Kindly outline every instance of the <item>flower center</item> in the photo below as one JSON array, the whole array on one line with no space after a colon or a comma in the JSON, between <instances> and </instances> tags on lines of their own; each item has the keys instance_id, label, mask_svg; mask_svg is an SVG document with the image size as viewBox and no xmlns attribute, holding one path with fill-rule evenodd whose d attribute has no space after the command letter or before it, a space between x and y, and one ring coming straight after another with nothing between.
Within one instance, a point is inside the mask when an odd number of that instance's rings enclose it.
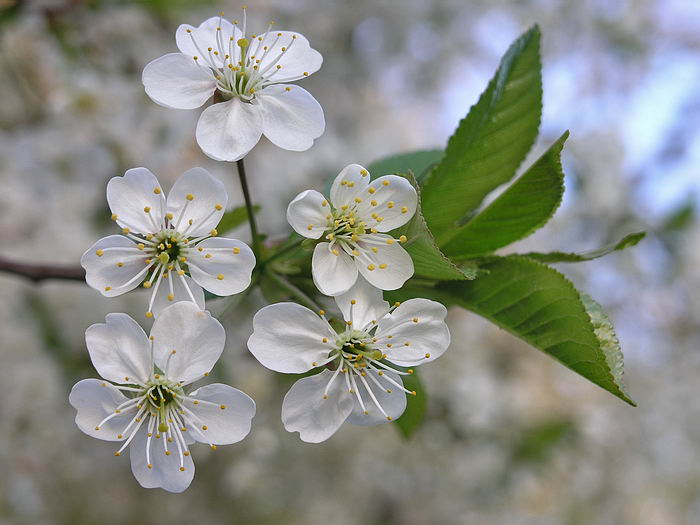
<instances>
[{"instance_id":1,"label":"flower center","mask_svg":"<svg viewBox=\"0 0 700 525\"><path fill-rule=\"evenodd\" d=\"M260 35L252 34L250 38L246 37L247 16L245 7L243 10L242 37L237 39L232 35L227 38L223 35L222 26L223 14L220 14L219 21L215 36L216 45L205 49L200 46L191 29L186 29L199 55L192 56L196 63L211 72L217 82L217 95L225 101L237 97L246 102L250 102L255 96L256 92L271 84L288 81L293 79L274 77L284 68L279 62L293 45L297 37L293 34L290 42L284 46L282 41L283 33L272 34L271 30L274 22L270 23L266 31ZM238 20L234 20L233 25L239 26Z\"/></svg>"},{"instance_id":2,"label":"flower center","mask_svg":"<svg viewBox=\"0 0 700 525\"><path fill-rule=\"evenodd\" d=\"M180 255L182 250L186 248L187 240L178 232L172 229L166 229L159 232L154 238L157 244L153 251L153 256L157 259L160 264L165 265L172 262L174 263Z\"/></svg>"}]
</instances>

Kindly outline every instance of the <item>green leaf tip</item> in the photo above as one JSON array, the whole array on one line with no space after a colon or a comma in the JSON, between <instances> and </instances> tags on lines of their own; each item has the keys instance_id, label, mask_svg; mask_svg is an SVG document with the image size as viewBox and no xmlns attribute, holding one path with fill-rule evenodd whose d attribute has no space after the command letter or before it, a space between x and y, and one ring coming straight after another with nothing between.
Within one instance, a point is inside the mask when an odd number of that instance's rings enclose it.
<instances>
[{"instance_id":1,"label":"green leaf tip","mask_svg":"<svg viewBox=\"0 0 700 525\"><path fill-rule=\"evenodd\" d=\"M442 160L425 179L423 204L425 219L441 245L449 237L454 226L471 214L491 191L512 179L534 143L539 129L542 106L542 91L539 29L535 26L514 42L503 57L498 69L485 90L449 140Z\"/></svg>"}]
</instances>

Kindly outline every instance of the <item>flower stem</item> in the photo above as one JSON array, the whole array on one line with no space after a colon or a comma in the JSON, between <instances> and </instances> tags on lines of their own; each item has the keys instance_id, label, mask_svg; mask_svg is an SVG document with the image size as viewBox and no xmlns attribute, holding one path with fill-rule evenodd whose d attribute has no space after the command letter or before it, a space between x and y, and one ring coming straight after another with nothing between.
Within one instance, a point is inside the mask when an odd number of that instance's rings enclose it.
<instances>
[{"instance_id":1,"label":"flower stem","mask_svg":"<svg viewBox=\"0 0 700 525\"><path fill-rule=\"evenodd\" d=\"M236 162L241 188L244 196L247 213L252 239L252 250L257 260L260 261L260 247L257 227L254 214L254 210L249 191L246 177L246 173L243 159L241 159Z\"/></svg>"},{"instance_id":2,"label":"flower stem","mask_svg":"<svg viewBox=\"0 0 700 525\"><path fill-rule=\"evenodd\" d=\"M321 309L318 304L301 290L293 284L283 277L276 273L271 271L265 273L280 286L286 290L290 295L294 299L300 304L317 312Z\"/></svg>"}]
</instances>

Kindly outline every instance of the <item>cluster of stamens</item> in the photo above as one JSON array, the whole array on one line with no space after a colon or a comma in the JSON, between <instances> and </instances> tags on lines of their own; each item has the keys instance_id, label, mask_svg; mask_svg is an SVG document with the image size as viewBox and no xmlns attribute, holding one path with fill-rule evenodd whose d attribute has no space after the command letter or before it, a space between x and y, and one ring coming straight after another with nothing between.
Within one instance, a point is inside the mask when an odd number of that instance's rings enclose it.
<instances>
[{"instance_id":1,"label":"cluster of stamens","mask_svg":"<svg viewBox=\"0 0 700 525\"><path fill-rule=\"evenodd\" d=\"M386 412L370 387L369 381L390 395L395 388L407 394L416 395L415 391L408 390L398 381L389 376L385 371L389 371L401 376L413 375L413 369L402 370L387 364L385 350L402 346L407 347L411 345L410 341L402 337L399 329L401 324L395 326L389 331L377 333L377 320L373 320L365 326L357 328L352 326L352 321L345 321L346 328L341 332L336 332L326 318L325 311L321 310L319 314L328 325L330 332L336 334L335 338L331 337L322 337L322 341L330 346L329 359L324 363L310 363L314 367L326 364L334 367L334 371L324 390L323 398L328 400L330 388L339 376L343 375L347 391L355 396L364 414L369 415L366 402L372 402L388 421L393 420ZM371 400L364 400L358 388L360 382ZM407 321L411 323L419 323L419 318L415 317ZM397 302L387 313L392 312L401 304ZM351 300L351 309L357 304L355 300ZM424 360L430 359L430 354L425 354Z\"/></svg>"},{"instance_id":2,"label":"cluster of stamens","mask_svg":"<svg viewBox=\"0 0 700 525\"><path fill-rule=\"evenodd\" d=\"M101 431L104 424L117 416L133 413L133 416L123 429L113 437L124 441L121 447L115 452L115 456L120 456L136 435L142 426L146 425L146 462L149 469L153 468L152 460L153 454L162 453L169 457L174 451L178 454L180 462L180 471L185 472L184 458L190 455L186 437L187 432L195 434L210 445L213 450L217 447L206 437L207 425L193 412L193 408L202 405L216 406L221 410L227 409L225 405L190 397L183 391L183 383L168 379L168 364L177 351L172 349L163 372L152 365L152 372L147 382L141 383L133 378L124 377L125 385L111 385L116 388L134 396L119 405L95 427L94 431ZM151 336L151 360L153 363L153 340ZM107 383L103 381L102 386L107 387ZM161 453L155 448L162 448Z\"/></svg>"},{"instance_id":3,"label":"cluster of stamens","mask_svg":"<svg viewBox=\"0 0 700 525\"><path fill-rule=\"evenodd\" d=\"M269 85L289 81L297 78L284 78L277 75L283 71L283 65L278 63L292 47L297 39L296 35L292 35L291 42L284 46L280 41L284 33L271 34L275 22L270 22L266 31L260 35L252 34L248 39L246 35L247 23L246 6L243 7L242 37L237 39L233 36L225 37L222 30L223 13L220 13L219 24L216 28L216 47L203 48L197 41L191 29L186 29L199 55L193 56L194 62L212 74L217 81L217 88L222 98L227 100L237 96L246 101L250 101L257 92ZM234 19L233 24L239 27L239 21ZM308 72L304 72L304 76L308 76ZM286 87L287 92L292 88ZM263 61L267 61L263 67Z\"/></svg>"}]
</instances>

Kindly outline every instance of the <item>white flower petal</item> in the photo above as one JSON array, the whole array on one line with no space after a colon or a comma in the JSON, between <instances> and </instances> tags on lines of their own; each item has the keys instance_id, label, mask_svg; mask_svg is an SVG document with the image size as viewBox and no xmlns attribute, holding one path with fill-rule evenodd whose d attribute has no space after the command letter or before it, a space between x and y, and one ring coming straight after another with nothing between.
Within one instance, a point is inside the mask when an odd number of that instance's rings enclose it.
<instances>
[{"instance_id":1,"label":"white flower petal","mask_svg":"<svg viewBox=\"0 0 700 525\"><path fill-rule=\"evenodd\" d=\"M123 228L128 228L134 233L148 234L158 232L163 221L164 209L164 198L162 190L158 181L154 174L144 167L127 170L123 177L113 177L107 184L107 200L113 214L117 215L116 223ZM151 209L147 213L145 209Z\"/></svg>"},{"instance_id":2,"label":"white flower petal","mask_svg":"<svg viewBox=\"0 0 700 525\"><path fill-rule=\"evenodd\" d=\"M389 310L389 303L383 300L383 294L381 290L371 285L364 278L358 278L354 286L344 293L335 297L335 300L343 315L343 318L347 321L352 321L352 325L354 329L360 330L367 325L382 318Z\"/></svg>"},{"instance_id":3,"label":"white flower petal","mask_svg":"<svg viewBox=\"0 0 700 525\"><path fill-rule=\"evenodd\" d=\"M178 49L192 60L192 56L197 56L202 65L206 67L209 59L216 67L221 67L224 62L224 57L232 50L237 53L239 49L236 43L242 36L242 32L229 21L220 17L211 17L203 22L197 27L185 24L180 25L176 31L176 42ZM236 54L233 63L237 61L240 54ZM233 37L232 46L228 45ZM212 48L211 55L207 49ZM216 56L213 51L218 52Z\"/></svg>"},{"instance_id":4,"label":"white flower petal","mask_svg":"<svg viewBox=\"0 0 700 525\"><path fill-rule=\"evenodd\" d=\"M156 293L154 301L151 310L155 317L158 317L162 310L175 303L181 301L187 301L192 302L192 296L195 300L195 303L201 311L205 309L205 301L204 290L187 275L179 276L176 271L171 271L168 278L163 279Z\"/></svg>"},{"instance_id":5,"label":"white flower petal","mask_svg":"<svg viewBox=\"0 0 700 525\"><path fill-rule=\"evenodd\" d=\"M404 302L388 316L379 321L376 336L381 344L392 342L392 348L380 347L387 356L388 360L400 366L414 366L435 360L446 351L450 343L450 333L445 321L447 310L442 304L424 298L416 298ZM386 335L393 335L391 340L386 339ZM409 346L405 346L405 342L409 342Z\"/></svg>"},{"instance_id":6,"label":"white flower petal","mask_svg":"<svg viewBox=\"0 0 700 525\"><path fill-rule=\"evenodd\" d=\"M188 237L196 237L208 234L211 230L215 229L224 214L228 199L225 187L222 182L211 175L206 169L196 167L184 172L173 186L167 197L167 212L174 214L172 223L179 232L186 232ZM192 200L187 199L192 196Z\"/></svg>"},{"instance_id":7,"label":"white flower petal","mask_svg":"<svg viewBox=\"0 0 700 525\"><path fill-rule=\"evenodd\" d=\"M397 241L387 244L391 237L383 234L366 235L358 243L363 253L362 257L355 258L359 272L372 285L383 290L395 290L401 287L414 273L414 266L411 257ZM368 243L367 239L377 242ZM371 249L376 248L376 252Z\"/></svg>"},{"instance_id":8,"label":"white flower petal","mask_svg":"<svg viewBox=\"0 0 700 525\"><path fill-rule=\"evenodd\" d=\"M165 372L168 378L173 381L180 381L186 384L195 381L211 370L223 351L225 342L225 331L221 324L207 312L201 310L191 302L182 301L168 307L162 311L154 323L151 332L153 338L155 361L158 367Z\"/></svg>"},{"instance_id":9,"label":"white flower petal","mask_svg":"<svg viewBox=\"0 0 700 525\"><path fill-rule=\"evenodd\" d=\"M341 294L347 291L356 282L358 271L353 258L336 245L332 250L329 243L324 242L319 244L315 247L312 259L312 273L314 282L316 286L323 294L333 296Z\"/></svg>"},{"instance_id":10,"label":"white flower petal","mask_svg":"<svg viewBox=\"0 0 700 525\"><path fill-rule=\"evenodd\" d=\"M245 156L257 143L260 139L262 134L262 119L259 105L241 101L238 96L226 102L214 104L203 111L196 128L196 139L205 154L217 161L236 161Z\"/></svg>"},{"instance_id":11,"label":"white flower petal","mask_svg":"<svg viewBox=\"0 0 700 525\"><path fill-rule=\"evenodd\" d=\"M390 371L384 371L382 377L373 371L367 371L367 376L364 377L367 386L362 381L359 377L355 376L358 391L362 398L367 412L366 415L356 400L353 410L348 418L348 422L358 425L370 426L388 422L387 416L394 420L402 415L407 405L406 394L400 389L386 380L385 376L391 377L395 382L402 384L400 376ZM381 408L381 411L367 390L368 385ZM380 388L369 376L371 374L384 388Z\"/></svg>"},{"instance_id":12,"label":"white flower petal","mask_svg":"<svg viewBox=\"0 0 700 525\"><path fill-rule=\"evenodd\" d=\"M353 407L353 399L346 387L342 376L336 376L327 392L327 398L324 399L324 392L334 373L329 370L325 370L313 376L300 379L291 387L284 399L282 407L282 420L286 430L290 432L299 432L301 440L310 443L318 443L326 440L336 432L352 411Z\"/></svg>"},{"instance_id":13,"label":"white flower petal","mask_svg":"<svg viewBox=\"0 0 700 525\"><path fill-rule=\"evenodd\" d=\"M406 178L394 175L386 175L371 182L370 187L374 190L373 194L368 194L357 207L357 213L367 224L367 228L375 228L381 232L387 232L406 224L415 214L417 206L417 192ZM372 215L376 214L381 220Z\"/></svg>"},{"instance_id":14,"label":"white flower petal","mask_svg":"<svg viewBox=\"0 0 700 525\"><path fill-rule=\"evenodd\" d=\"M195 471L192 455L181 457L174 442L169 444L170 455L166 455L163 444L165 440L152 438L150 442L150 460L152 468L148 468L146 449L148 442L146 423L144 423L131 443L129 451L132 471L136 479L143 488L160 488L173 493L183 492L189 486L193 479ZM181 463L181 458L184 471L180 471Z\"/></svg>"},{"instance_id":15,"label":"white flower petal","mask_svg":"<svg viewBox=\"0 0 700 525\"><path fill-rule=\"evenodd\" d=\"M246 437L250 431L252 419L256 412L255 402L247 395L241 391L225 384L209 384L198 389L191 393L190 397L216 404L200 403L196 405L187 400L186 405L199 419L197 423L201 434L195 430L189 433L199 442L220 445L232 444L240 441Z\"/></svg>"},{"instance_id":16,"label":"white flower petal","mask_svg":"<svg viewBox=\"0 0 700 525\"><path fill-rule=\"evenodd\" d=\"M106 297L114 297L127 292L139 286L145 276L148 265L145 261L149 257L142 251L138 250L136 243L124 236L118 235L112 235L99 240L81 256L81 265L86 271L86 283Z\"/></svg>"},{"instance_id":17,"label":"white flower petal","mask_svg":"<svg viewBox=\"0 0 700 525\"><path fill-rule=\"evenodd\" d=\"M326 362L334 341L334 335L324 321L315 312L295 303L277 303L263 308L256 313L253 322L254 330L248 341L248 347L250 351L262 365L272 370L284 373L303 373Z\"/></svg>"},{"instance_id":18,"label":"white flower petal","mask_svg":"<svg viewBox=\"0 0 700 525\"><path fill-rule=\"evenodd\" d=\"M156 59L146 65L142 74L142 82L149 97L158 104L167 108L182 109L193 109L202 106L215 92L217 82L211 70L200 65L191 56L180 53L170 53Z\"/></svg>"},{"instance_id":19,"label":"white flower petal","mask_svg":"<svg viewBox=\"0 0 700 525\"><path fill-rule=\"evenodd\" d=\"M334 181L331 188L330 197L331 202L337 210L343 205L356 206L355 198L367 199L371 197L367 190L368 190L370 176L368 171L363 167L357 164L352 164L345 167L339 174Z\"/></svg>"},{"instance_id":20,"label":"white flower petal","mask_svg":"<svg viewBox=\"0 0 700 525\"><path fill-rule=\"evenodd\" d=\"M249 286L256 261L252 250L242 241L231 239L214 237L202 241L189 251L187 258L191 276L197 283L209 291L220 296L226 296L242 292Z\"/></svg>"},{"instance_id":21,"label":"white flower petal","mask_svg":"<svg viewBox=\"0 0 700 525\"><path fill-rule=\"evenodd\" d=\"M74 385L69 396L69 402L77 411L75 421L80 430L89 436L108 441L121 441L117 436L125 429L129 422L135 415L134 411L124 412L103 423L101 422L108 416L115 413L116 407L128 400L119 390L109 383L98 379L84 379ZM95 429L99 424L99 430Z\"/></svg>"},{"instance_id":22,"label":"white flower petal","mask_svg":"<svg viewBox=\"0 0 700 525\"><path fill-rule=\"evenodd\" d=\"M85 337L87 347L92 363L100 376L115 383L125 384L134 383L144 384L148 379L151 371L150 350L150 343L144 331L136 321L126 314L120 313L111 313L106 316L105 323L94 324L86 330Z\"/></svg>"},{"instance_id":23,"label":"white flower petal","mask_svg":"<svg viewBox=\"0 0 700 525\"><path fill-rule=\"evenodd\" d=\"M301 34L288 31L273 31L260 35L263 41L257 40L251 47L257 56L261 54L255 49L261 49L267 45L269 49L259 65L261 71L272 65L268 73L263 76L274 82L288 82L308 76L319 70L323 60L322 55L317 51L311 48L307 39ZM276 65L283 66L277 71ZM283 46L287 51L282 51Z\"/></svg>"},{"instance_id":24,"label":"white flower petal","mask_svg":"<svg viewBox=\"0 0 700 525\"><path fill-rule=\"evenodd\" d=\"M299 86L289 86L281 84L267 87L259 92L258 99L262 117L262 132L272 143L281 148L293 151L305 151L313 145L314 140L323 134L325 127L325 120L323 111L320 105L312 95Z\"/></svg>"},{"instance_id":25,"label":"white flower petal","mask_svg":"<svg viewBox=\"0 0 700 525\"><path fill-rule=\"evenodd\" d=\"M330 212L330 207L327 201L323 195L317 191L313 190L306 190L295 197L290 203L287 210L287 220L296 232L305 237L313 239L317 239L321 237L327 228L327 221L326 217Z\"/></svg>"}]
</instances>

